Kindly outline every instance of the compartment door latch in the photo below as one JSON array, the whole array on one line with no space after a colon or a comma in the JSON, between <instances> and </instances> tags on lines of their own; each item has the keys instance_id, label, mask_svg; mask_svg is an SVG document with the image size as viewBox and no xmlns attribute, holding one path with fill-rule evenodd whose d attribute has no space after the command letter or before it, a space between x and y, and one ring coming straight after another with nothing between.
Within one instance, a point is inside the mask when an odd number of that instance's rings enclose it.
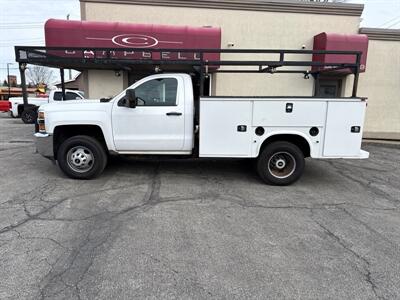
<instances>
[{"instance_id":1,"label":"compartment door latch","mask_svg":"<svg viewBox=\"0 0 400 300\"><path fill-rule=\"evenodd\" d=\"M286 113L292 113L293 111L293 103L286 103Z\"/></svg>"}]
</instances>

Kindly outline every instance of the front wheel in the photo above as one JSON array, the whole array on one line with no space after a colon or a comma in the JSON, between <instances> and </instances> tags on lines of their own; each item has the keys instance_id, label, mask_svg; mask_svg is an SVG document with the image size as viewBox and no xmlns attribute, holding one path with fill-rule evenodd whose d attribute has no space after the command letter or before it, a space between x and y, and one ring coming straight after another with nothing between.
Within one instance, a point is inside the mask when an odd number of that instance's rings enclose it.
<instances>
[{"instance_id":1,"label":"front wheel","mask_svg":"<svg viewBox=\"0 0 400 300\"><path fill-rule=\"evenodd\" d=\"M281 141L279 142L274 142L264 148L260 154L257 161L257 171L262 180L268 184L284 186L285 185L289 185L297 181L301 176L304 170L305 165L303 152L295 145L288 142Z\"/></svg>"},{"instance_id":2,"label":"front wheel","mask_svg":"<svg viewBox=\"0 0 400 300\"><path fill-rule=\"evenodd\" d=\"M69 177L75 179L92 179L100 175L103 171L107 163L107 156L104 148L99 141L92 137L88 136L74 136L64 141L59 148L57 154L57 158L59 166L64 173Z\"/></svg>"}]
</instances>

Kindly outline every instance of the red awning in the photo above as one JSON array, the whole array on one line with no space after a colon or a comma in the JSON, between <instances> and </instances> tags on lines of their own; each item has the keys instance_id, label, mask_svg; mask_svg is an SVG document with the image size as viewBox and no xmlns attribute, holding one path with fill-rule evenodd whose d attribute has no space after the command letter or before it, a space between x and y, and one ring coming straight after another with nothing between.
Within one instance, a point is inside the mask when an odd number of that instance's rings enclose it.
<instances>
[{"instance_id":1,"label":"red awning","mask_svg":"<svg viewBox=\"0 0 400 300\"><path fill-rule=\"evenodd\" d=\"M144 24L139 24L115 22L70 21L51 19L45 23L45 38L47 47L88 47L111 48L133 48L156 49L221 49L221 28L179 26ZM192 60L196 58L194 53L187 53L183 54L175 53L173 58L171 54L165 53L163 58L179 59L183 60L188 59ZM122 55L127 59L132 58L136 59L141 58L148 58L148 53L143 51L134 53L126 50ZM207 54L207 60L220 60L219 54ZM66 51L62 56L71 57L75 57L76 53Z\"/></svg>"},{"instance_id":2,"label":"red awning","mask_svg":"<svg viewBox=\"0 0 400 300\"><path fill-rule=\"evenodd\" d=\"M328 33L324 32L314 36L314 50L321 50L344 51L361 51L362 53L361 59L360 72L365 72L366 68L367 57L368 49L368 39L367 35L359 34L348 35L344 34ZM317 62L332 63L355 63L355 57L353 56L336 54L319 54L317 55L313 55L313 61ZM351 73L351 71L347 69L347 70L334 71L337 73L346 74ZM321 68L316 67L312 70L321 70ZM328 70L325 66L324 70Z\"/></svg>"}]
</instances>

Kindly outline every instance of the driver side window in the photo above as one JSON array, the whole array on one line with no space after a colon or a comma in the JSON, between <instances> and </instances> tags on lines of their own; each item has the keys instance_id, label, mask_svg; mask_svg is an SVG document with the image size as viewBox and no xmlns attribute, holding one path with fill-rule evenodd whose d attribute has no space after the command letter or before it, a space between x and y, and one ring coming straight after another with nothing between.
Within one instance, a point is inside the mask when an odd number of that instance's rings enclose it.
<instances>
[{"instance_id":1,"label":"driver side window","mask_svg":"<svg viewBox=\"0 0 400 300\"><path fill-rule=\"evenodd\" d=\"M146 82L142 84L135 89L135 94L138 100L137 105L140 106L177 106L177 88L178 84L177 79L173 78L161 78L159 79L154 79Z\"/></svg>"}]
</instances>

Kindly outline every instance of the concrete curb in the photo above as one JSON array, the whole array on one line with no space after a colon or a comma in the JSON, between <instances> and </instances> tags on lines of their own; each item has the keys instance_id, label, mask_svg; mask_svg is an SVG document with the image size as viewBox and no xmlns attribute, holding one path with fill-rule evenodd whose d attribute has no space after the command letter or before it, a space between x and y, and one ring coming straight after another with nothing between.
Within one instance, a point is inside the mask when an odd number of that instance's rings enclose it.
<instances>
[{"instance_id":1,"label":"concrete curb","mask_svg":"<svg viewBox=\"0 0 400 300\"><path fill-rule=\"evenodd\" d=\"M380 146L388 148L400 149L400 141L382 140L375 140L363 139L362 143L363 145L367 145Z\"/></svg>"}]
</instances>

